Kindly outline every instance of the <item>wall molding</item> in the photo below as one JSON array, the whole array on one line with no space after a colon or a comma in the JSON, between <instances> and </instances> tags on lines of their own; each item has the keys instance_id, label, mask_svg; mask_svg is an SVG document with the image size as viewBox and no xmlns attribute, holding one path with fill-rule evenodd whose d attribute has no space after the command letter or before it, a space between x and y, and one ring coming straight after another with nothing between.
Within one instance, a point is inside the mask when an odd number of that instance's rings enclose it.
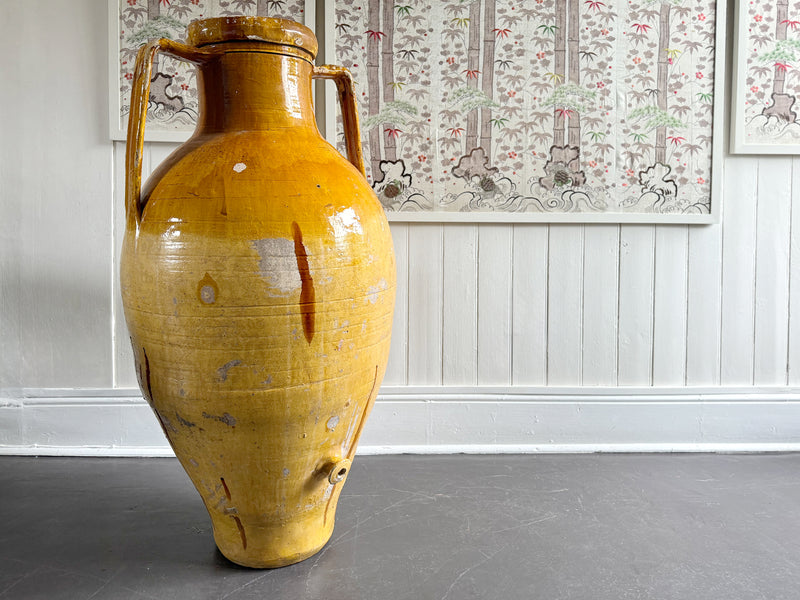
<instances>
[{"instance_id":1,"label":"wall molding","mask_svg":"<svg viewBox=\"0 0 800 600\"><path fill-rule=\"evenodd\" d=\"M800 388L656 388L415 387L383 387L358 448L361 455L378 454L644 452L745 452L800 451ZM56 456L174 456L149 408L136 389L24 389L0 392L0 454Z\"/></svg>"}]
</instances>

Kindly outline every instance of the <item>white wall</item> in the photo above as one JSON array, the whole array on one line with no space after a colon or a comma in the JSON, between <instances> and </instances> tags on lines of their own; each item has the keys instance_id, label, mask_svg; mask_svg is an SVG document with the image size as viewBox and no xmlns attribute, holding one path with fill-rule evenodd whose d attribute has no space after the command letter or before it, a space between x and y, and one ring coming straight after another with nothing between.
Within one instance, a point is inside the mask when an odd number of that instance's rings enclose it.
<instances>
[{"instance_id":1,"label":"white wall","mask_svg":"<svg viewBox=\"0 0 800 600\"><path fill-rule=\"evenodd\" d=\"M0 326L0 387L104 387L112 385L111 338L109 328L111 313L111 240L113 149L107 134L107 63L106 8L102 0L16 0L0 2L0 158L1 246L2 274Z\"/></svg>"},{"instance_id":2,"label":"white wall","mask_svg":"<svg viewBox=\"0 0 800 600\"><path fill-rule=\"evenodd\" d=\"M524 449L627 448L706 448L729 444L794 444L800 442L800 168L800 158L726 156L722 224L709 226L393 224L399 283L392 353L381 397L363 440L370 447L474 446ZM82 446L117 447L117 452L160 452L166 447L137 392L114 276L121 224L124 144L107 140L106 0L17 0L0 4L0 122L1 282L0 293L0 386L6 406L0 409L0 443L9 451L78 452ZM149 144L144 167L155 166L173 146ZM100 433L93 424L107 421L112 432Z\"/></svg>"}]
</instances>

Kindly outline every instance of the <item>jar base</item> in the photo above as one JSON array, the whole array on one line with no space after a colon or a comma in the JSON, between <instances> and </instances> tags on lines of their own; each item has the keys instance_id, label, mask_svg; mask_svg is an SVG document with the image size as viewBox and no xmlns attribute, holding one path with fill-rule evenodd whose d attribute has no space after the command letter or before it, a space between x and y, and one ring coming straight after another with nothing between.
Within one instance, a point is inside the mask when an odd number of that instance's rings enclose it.
<instances>
[{"instance_id":1,"label":"jar base","mask_svg":"<svg viewBox=\"0 0 800 600\"><path fill-rule=\"evenodd\" d=\"M222 545L215 540L217 547L220 552L226 559L235 564L243 567L257 569L270 569L283 567L298 563L312 557L322 550L331 539L333 531L333 527L331 527L321 542L308 549L293 553L284 554L272 552L265 556L266 553L250 552L240 550L232 552L226 552Z\"/></svg>"}]
</instances>

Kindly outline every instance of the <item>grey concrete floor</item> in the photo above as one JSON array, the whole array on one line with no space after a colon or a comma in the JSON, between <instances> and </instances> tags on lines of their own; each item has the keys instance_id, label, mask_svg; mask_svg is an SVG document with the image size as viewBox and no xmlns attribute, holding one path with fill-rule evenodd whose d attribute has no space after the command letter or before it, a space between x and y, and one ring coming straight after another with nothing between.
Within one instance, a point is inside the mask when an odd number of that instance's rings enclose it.
<instances>
[{"instance_id":1,"label":"grey concrete floor","mask_svg":"<svg viewBox=\"0 0 800 600\"><path fill-rule=\"evenodd\" d=\"M329 544L317 555L295 566L263 571L237 567L216 552L205 507L175 459L0 458L0 599L159 599L447 600L481 599L614 600L629 599L732 600L800 598L800 454L745 455L682 455L399 456L358 457L340 500L336 528Z\"/></svg>"}]
</instances>

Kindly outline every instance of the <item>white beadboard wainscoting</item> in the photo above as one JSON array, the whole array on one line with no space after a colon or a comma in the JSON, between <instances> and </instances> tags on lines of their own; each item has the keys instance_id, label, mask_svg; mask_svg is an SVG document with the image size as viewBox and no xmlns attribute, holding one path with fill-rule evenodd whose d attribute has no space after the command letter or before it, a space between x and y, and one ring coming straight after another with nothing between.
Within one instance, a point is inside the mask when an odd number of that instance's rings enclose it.
<instances>
[{"instance_id":1,"label":"white beadboard wainscoting","mask_svg":"<svg viewBox=\"0 0 800 600\"><path fill-rule=\"evenodd\" d=\"M361 452L733 450L797 449L800 445L800 158L725 156L721 223L716 225L445 224L393 223L399 282L391 358L382 390L364 434ZM124 144L109 141L107 129L107 49L105 0L17 0L0 4L0 67L7 89L0 152L0 453L57 454L163 454L169 452L156 421L137 391L117 282L117 258L121 241ZM152 170L175 146L151 142L145 152L145 169Z\"/></svg>"}]
</instances>

